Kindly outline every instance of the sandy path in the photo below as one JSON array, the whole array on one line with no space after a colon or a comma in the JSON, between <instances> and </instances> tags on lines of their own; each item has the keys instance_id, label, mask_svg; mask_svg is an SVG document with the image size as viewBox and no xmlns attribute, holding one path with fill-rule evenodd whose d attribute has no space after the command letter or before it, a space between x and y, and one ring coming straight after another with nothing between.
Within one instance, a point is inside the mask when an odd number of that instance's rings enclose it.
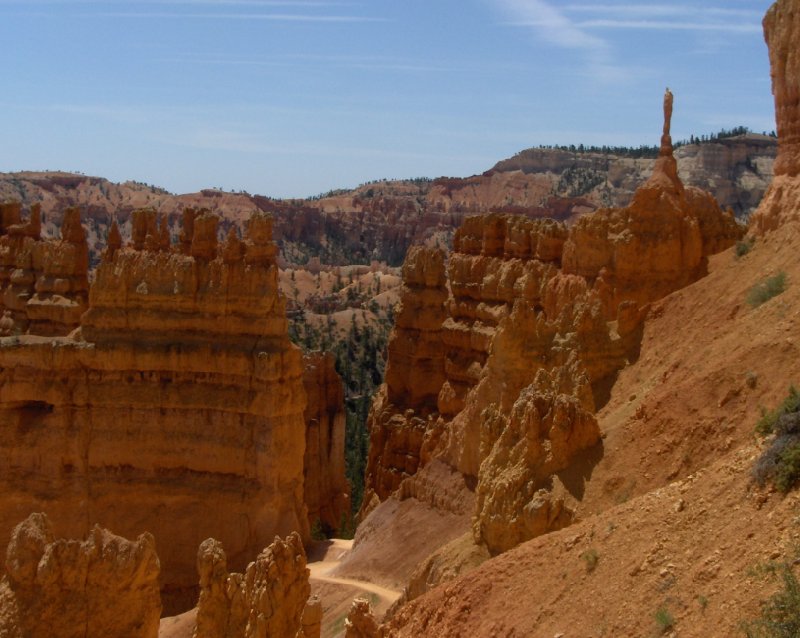
<instances>
[{"instance_id":1,"label":"sandy path","mask_svg":"<svg viewBox=\"0 0 800 638\"><path fill-rule=\"evenodd\" d=\"M399 598L401 592L368 582L359 580L330 576L329 573L338 566L343 556L352 547L352 540L334 539L321 560L308 563L311 580L343 585L357 588L375 594L380 598L380 602L389 606Z\"/></svg>"}]
</instances>

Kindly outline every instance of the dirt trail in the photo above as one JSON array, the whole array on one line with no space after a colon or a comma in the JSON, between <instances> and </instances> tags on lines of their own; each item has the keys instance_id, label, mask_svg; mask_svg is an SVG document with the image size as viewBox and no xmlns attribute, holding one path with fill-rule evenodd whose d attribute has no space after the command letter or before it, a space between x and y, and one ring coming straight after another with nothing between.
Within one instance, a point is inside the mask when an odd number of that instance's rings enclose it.
<instances>
[{"instance_id":1,"label":"dirt trail","mask_svg":"<svg viewBox=\"0 0 800 638\"><path fill-rule=\"evenodd\" d=\"M337 638L344 634L344 622L353 600L358 597L365 597L369 599L376 616L379 620L399 597L401 592L369 582L350 578L340 578L329 574L339 566L342 559L352 548L352 540L333 539L328 541L321 542L309 549L308 559L312 592L321 598L323 606L323 615L322 638Z\"/></svg>"}]
</instances>

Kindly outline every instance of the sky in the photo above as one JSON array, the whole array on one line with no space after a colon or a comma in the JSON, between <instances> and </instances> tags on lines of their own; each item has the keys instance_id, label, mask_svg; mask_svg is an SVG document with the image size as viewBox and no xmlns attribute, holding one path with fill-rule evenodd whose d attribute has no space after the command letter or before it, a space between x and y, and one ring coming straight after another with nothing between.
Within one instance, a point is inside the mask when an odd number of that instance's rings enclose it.
<instances>
[{"instance_id":1,"label":"sky","mask_svg":"<svg viewBox=\"0 0 800 638\"><path fill-rule=\"evenodd\" d=\"M657 145L661 133L663 92L668 85L675 95L674 140L742 125L759 132L775 129L768 59L760 23L770 0L398 0L0 0L0 110L0 171L61 170L152 184L180 193L215 187L279 197L302 197L383 178L465 176L480 173L525 148L541 145Z\"/></svg>"}]
</instances>

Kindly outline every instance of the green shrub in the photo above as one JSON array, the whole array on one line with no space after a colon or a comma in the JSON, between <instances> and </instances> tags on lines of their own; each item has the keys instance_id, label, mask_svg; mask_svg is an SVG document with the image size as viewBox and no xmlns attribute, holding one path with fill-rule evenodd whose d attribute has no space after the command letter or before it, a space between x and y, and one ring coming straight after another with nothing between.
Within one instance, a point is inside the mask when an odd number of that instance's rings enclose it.
<instances>
[{"instance_id":1,"label":"green shrub","mask_svg":"<svg viewBox=\"0 0 800 638\"><path fill-rule=\"evenodd\" d=\"M749 290L746 300L751 307L755 308L785 291L786 287L786 273L782 271L777 274L754 286Z\"/></svg>"},{"instance_id":2,"label":"green shrub","mask_svg":"<svg viewBox=\"0 0 800 638\"><path fill-rule=\"evenodd\" d=\"M756 432L763 436L773 435L775 437L753 467L753 477L761 487L769 481L773 481L777 489L786 494L800 482L800 393L793 385L789 390L789 394L778 408L772 411L764 411L756 426Z\"/></svg>"},{"instance_id":3,"label":"green shrub","mask_svg":"<svg viewBox=\"0 0 800 638\"><path fill-rule=\"evenodd\" d=\"M776 487L782 492L786 493L792 489L800 480L800 442L793 442L782 450L779 456L779 460L774 479Z\"/></svg>"},{"instance_id":4,"label":"green shrub","mask_svg":"<svg viewBox=\"0 0 800 638\"><path fill-rule=\"evenodd\" d=\"M768 411L762 408L762 415L755 428L757 433L763 436L775 433L775 427L779 419L784 415L797 412L800 407L800 391L793 385L791 385L787 396L779 407L772 411Z\"/></svg>"},{"instance_id":5,"label":"green shrub","mask_svg":"<svg viewBox=\"0 0 800 638\"><path fill-rule=\"evenodd\" d=\"M660 607L654 615L657 627L662 634L675 626L674 618L669 610L665 607Z\"/></svg>"},{"instance_id":6,"label":"green shrub","mask_svg":"<svg viewBox=\"0 0 800 638\"><path fill-rule=\"evenodd\" d=\"M784 587L762 604L761 613L759 618L741 623L741 629L748 638L795 638L800 635L800 585L788 562L780 563L775 571L781 580Z\"/></svg>"},{"instance_id":7,"label":"green shrub","mask_svg":"<svg viewBox=\"0 0 800 638\"><path fill-rule=\"evenodd\" d=\"M755 242L755 238L751 237L738 241L735 246L735 256L737 259L742 257L749 253L754 246Z\"/></svg>"}]
</instances>

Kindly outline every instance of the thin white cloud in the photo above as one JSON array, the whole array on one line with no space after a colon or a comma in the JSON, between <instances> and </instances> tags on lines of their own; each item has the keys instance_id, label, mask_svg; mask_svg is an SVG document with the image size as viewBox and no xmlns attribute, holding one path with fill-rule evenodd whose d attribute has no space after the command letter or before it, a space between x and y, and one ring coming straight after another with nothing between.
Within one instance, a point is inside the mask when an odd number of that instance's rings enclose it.
<instances>
[{"instance_id":1,"label":"thin white cloud","mask_svg":"<svg viewBox=\"0 0 800 638\"><path fill-rule=\"evenodd\" d=\"M186 19L209 20L236 20L290 22L302 23L306 22L317 23L347 23L386 22L384 18L348 15L285 14L281 13L195 13L173 12L115 12L108 11L92 13L87 15L100 17L130 19Z\"/></svg>"},{"instance_id":2,"label":"thin white cloud","mask_svg":"<svg viewBox=\"0 0 800 638\"><path fill-rule=\"evenodd\" d=\"M666 17L679 16L686 17L690 16L699 17L753 18L757 20L761 19L761 12L747 9L737 9L710 7L701 7L686 5L664 4L573 4L564 6L564 12L589 13L594 13L606 15L613 14L620 14L630 17Z\"/></svg>"},{"instance_id":3,"label":"thin white cloud","mask_svg":"<svg viewBox=\"0 0 800 638\"><path fill-rule=\"evenodd\" d=\"M617 29L683 31L713 31L735 33L761 33L762 27L758 24L711 23L695 22L685 22L654 20L629 20L598 19L594 20L587 20L577 23L581 29Z\"/></svg>"},{"instance_id":4,"label":"thin white cloud","mask_svg":"<svg viewBox=\"0 0 800 638\"><path fill-rule=\"evenodd\" d=\"M509 24L526 27L533 27L539 37L555 45L566 48L586 49L595 51L607 49L607 43L603 40L586 32L577 25L560 11L543 0L494 0L495 4L509 14L512 20Z\"/></svg>"},{"instance_id":5,"label":"thin white cloud","mask_svg":"<svg viewBox=\"0 0 800 638\"><path fill-rule=\"evenodd\" d=\"M339 2L328 0L138 0L138 4L167 6L188 5L213 6L242 6L265 7L306 7L310 8L319 7L339 7L354 6L354 2ZM0 5L20 5L24 6L37 5L115 5L124 4L126 0L0 0Z\"/></svg>"}]
</instances>

